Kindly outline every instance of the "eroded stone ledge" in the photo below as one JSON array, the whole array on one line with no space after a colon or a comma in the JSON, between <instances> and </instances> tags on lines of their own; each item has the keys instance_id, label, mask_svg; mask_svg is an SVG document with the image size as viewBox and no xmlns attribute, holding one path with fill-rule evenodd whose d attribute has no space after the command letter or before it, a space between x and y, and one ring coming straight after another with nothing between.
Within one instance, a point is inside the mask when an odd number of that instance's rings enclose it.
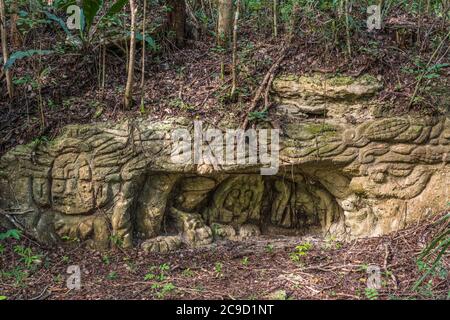
<instances>
[{"instance_id":1,"label":"eroded stone ledge","mask_svg":"<svg viewBox=\"0 0 450 320\"><path fill-rule=\"evenodd\" d=\"M359 125L317 123L311 122L289 123L283 130L280 155L281 166L277 176L260 176L256 167L243 165L222 166L219 170L193 165L178 165L171 162L171 130L178 126L190 128L188 119L178 119L159 122L141 121L67 127L63 135L48 144L18 146L0 159L1 223L7 227L21 226L41 241L52 243L76 238L87 241L98 247L106 247L116 241L127 247L143 242L145 249L159 251L173 250L183 244L194 246L208 244L215 238L243 239L263 233L280 234L303 234L312 233L329 234L341 239L385 234L401 228L430 214L445 209L449 193L450 121L447 117L418 119L400 117L371 120Z\"/></svg>"}]
</instances>

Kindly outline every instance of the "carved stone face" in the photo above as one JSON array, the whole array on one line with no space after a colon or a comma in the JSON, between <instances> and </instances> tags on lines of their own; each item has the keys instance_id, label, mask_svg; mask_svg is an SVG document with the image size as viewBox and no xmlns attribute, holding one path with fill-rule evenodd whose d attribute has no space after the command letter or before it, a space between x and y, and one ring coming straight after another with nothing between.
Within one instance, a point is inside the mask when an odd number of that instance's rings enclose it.
<instances>
[{"instance_id":1,"label":"carved stone face","mask_svg":"<svg viewBox=\"0 0 450 320\"><path fill-rule=\"evenodd\" d=\"M371 209L366 207L367 208L362 208L358 210L352 211L344 211L345 221L345 225L347 233L352 237L358 237L370 234L374 226L375 222L375 217Z\"/></svg>"},{"instance_id":2,"label":"carved stone face","mask_svg":"<svg viewBox=\"0 0 450 320\"><path fill-rule=\"evenodd\" d=\"M368 168L364 176L353 178L350 185L351 189L356 192L363 191L367 194L376 198L388 197L403 199L410 199L420 194L426 187L431 176L431 172L422 166L415 166L404 164L381 164L383 165L373 166Z\"/></svg>"},{"instance_id":3,"label":"carved stone face","mask_svg":"<svg viewBox=\"0 0 450 320\"><path fill-rule=\"evenodd\" d=\"M211 216L210 220L215 222L226 223L234 222L239 223L244 223L251 219L257 221L260 217L260 209L262 197L264 190L264 184L261 176L253 175L246 176L238 176L232 177L223 182L218 189L214 193L212 206L209 210Z\"/></svg>"},{"instance_id":4,"label":"carved stone face","mask_svg":"<svg viewBox=\"0 0 450 320\"><path fill-rule=\"evenodd\" d=\"M52 201L54 209L66 214L84 214L88 213L95 208L94 193L92 178L92 172L87 159L83 154L78 154L68 153L60 156L55 160L52 172Z\"/></svg>"},{"instance_id":5,"label":"carved stone face","mask_svg":"<svg viewBox=\"0 0 450 320\"><path fill-rule=\"evenodd\" d=\"M369 204L363 203L359 197L354 195L352 195L347 198L341 201L340 202L340 206L344 211L344 215L346 232L350 237L354 238L370 234L374 227L376 222L376 218Z\"/></svg>"},{"instance_id":6,"label":"carved stone face","mask_svg":"<svg viewBox=\"0 0 450 320\"><path fill-rule=\"evenodd\" d=\"M403 227L405 222L406 206L405 201L398 199L391 199L379 202L363 203L355 197L351 197L341 202L344 210L345 221L345 225L347 229L347 233L353 238L364 236L376 236L386 234L398 230Z\"/></svg>"},{"instance_id":7,"label":"carved stone face","mask_svg":"<svg viewBox=\"0 0 450 320\"><path fill-rule=\"evenodd\" d=\"M385 202L379 204L372 209L377 219L377 222L373 232L374 235L380 235L387 234L391 232L396 231L400 229L405 226L406 212L407 206L406 201L399 199L390 199Z\"/></svg>"}]
</instances>

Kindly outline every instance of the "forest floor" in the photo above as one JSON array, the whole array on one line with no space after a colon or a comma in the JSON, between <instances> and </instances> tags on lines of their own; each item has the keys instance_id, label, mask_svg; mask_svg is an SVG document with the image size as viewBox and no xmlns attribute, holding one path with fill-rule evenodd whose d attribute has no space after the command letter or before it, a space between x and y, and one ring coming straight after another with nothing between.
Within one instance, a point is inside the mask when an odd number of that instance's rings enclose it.
<instances>
[{"instance_id":1,"label":"forest floor","mask_svg":"<svg viewBox=\"0 0 450 320\"><path fill-rule=\"evenodd\" d=\"M102 252L87 250L80 245L75 244L66 247L46 248L23 236L20 240L8 239L3 249L5 253L0 256L0 295L12 300L17 299L51 300L70 299L294 299L448 299L450 292L450 278L447 272L450 266L450 259L447 254L439 268L416 290L411 289L423 273L418 268L417 257L432 237L449 224L436 224L439 215L432 219L387 236L359 240L343 243L330 239L262 236L245 242L222 242L195 249L184 249L166 254L150 254L138 249L121 249L117 248ZM81 290L68 289L66 282L69 276L68 267L73 265L79 266L81 271ZM366 290L371 265L380 268L381 289L376 290Z\"/></svg>"}]
</instances>

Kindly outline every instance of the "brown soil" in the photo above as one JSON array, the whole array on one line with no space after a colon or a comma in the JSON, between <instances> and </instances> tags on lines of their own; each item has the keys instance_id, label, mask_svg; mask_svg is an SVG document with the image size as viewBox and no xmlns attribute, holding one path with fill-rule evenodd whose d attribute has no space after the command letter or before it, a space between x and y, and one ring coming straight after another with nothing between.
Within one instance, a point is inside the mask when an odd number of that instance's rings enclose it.
<instances>
[{"instance_id":1,"label":"brown soil","mask_svg":"<svg viewBox=\"0 0 450 320\"><path fill-rule=\"evenodd\" d=\"M221 299L261 299L278 290L285 290L288 299L366 299L367 265L376 265L382 269L382 287L378 292L378 299L444 299L448 297L450 286L450 278L446 274L430 278L432 282L417 291L412 291L413 285L421 275L415 259L433 235L449 225L433 224L437 217L432 220L387 236L369 239L364 239L343 244L336 241L314 238L264 237L244 242L224 242L193 250L187 249L167 254L146 254L138 249L115 249L105 252L92 251L77 245L55 248L45 248L26 238L20 241L8 240L5 245L5 252L0 257L0 294L11 299ZM14 251L16 245L30 247L34 254L42 255L38 263L27 270ZM82 272L82 290L69 290L66 286L68 265L80 265ZM309 242L314 246L295 263L289 255L295 250L295 246ZM26 271L26 277L18 284L13 277L4 274L18 268ZM449 270L450 260L448 256L444 258L443 270ZM163 278L152 278L151 274L155 277L164 274ZM160 268L164 269L164 265L169 267L161 273Z\"/></svg>"}]
</instances>

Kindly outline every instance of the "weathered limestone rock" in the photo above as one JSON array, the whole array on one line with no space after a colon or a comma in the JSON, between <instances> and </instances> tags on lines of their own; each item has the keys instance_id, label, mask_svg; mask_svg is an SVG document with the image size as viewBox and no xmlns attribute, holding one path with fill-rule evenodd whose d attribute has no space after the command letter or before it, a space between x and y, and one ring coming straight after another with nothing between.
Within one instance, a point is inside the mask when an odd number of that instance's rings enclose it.
<instances>
[{"instance_id":1,"label":"weathered limestone rock","mask_svg":"<svg viewBox=\"0 0 450 320\"><path fill-rule=\"evenodd\" d=\"M273 83L273 91L275 98L279 104L278 111L291 117L301 119L311 116L326 116L338 118L351 115L353 118L362 119L366 118L373 112L371 103L367 103L382 87L378 80L370 76L366 75L356 78L340 76L341 77L332 77L322 74L316 74L312 76L283 76L276 79Z\"/></svg>"},{"instance_id":2,"label":"weathered limestone rock","mask_svg":"<svg viewBox=\"0 0 450 320\"><path fill-rule=\"evenodd\" d=\"M448 116L415 118L407 117L375 118L368 107L372 102L368 99L380 89L375 80L367 78L342 81L315 78L286 78L275 81L273 90L281 103L276 110L282 110L289 102L300 111L284 115L280 143L280 168L276 176L260 176L258 165L222 165L217 168L192 164L178 164L171 161L172 149L171 131L176 128L193 129L189 119L174 119L157 122L146 120L125 121L116 124L76 125L68 126L63 134L52 142L20 146L10 151L0 159L0 223L7 227L22 228L41 242L56 243L67 240L80 239L96 247L105 248L113 243L125 246L140 245L145 251L166 252L184 245L192 247L209 244L216 239L240 240L261 234L329 234L343 240L359 237L386 234L418 221L430 214L445 210L450 194L450 120ZM318 107L328 116L320 119L309 118ZM341 116L348 112L355 115L356 123L349 123ZM301 113L307 116L301 120L296 116Z\"/></svg>"}]
</instances>

